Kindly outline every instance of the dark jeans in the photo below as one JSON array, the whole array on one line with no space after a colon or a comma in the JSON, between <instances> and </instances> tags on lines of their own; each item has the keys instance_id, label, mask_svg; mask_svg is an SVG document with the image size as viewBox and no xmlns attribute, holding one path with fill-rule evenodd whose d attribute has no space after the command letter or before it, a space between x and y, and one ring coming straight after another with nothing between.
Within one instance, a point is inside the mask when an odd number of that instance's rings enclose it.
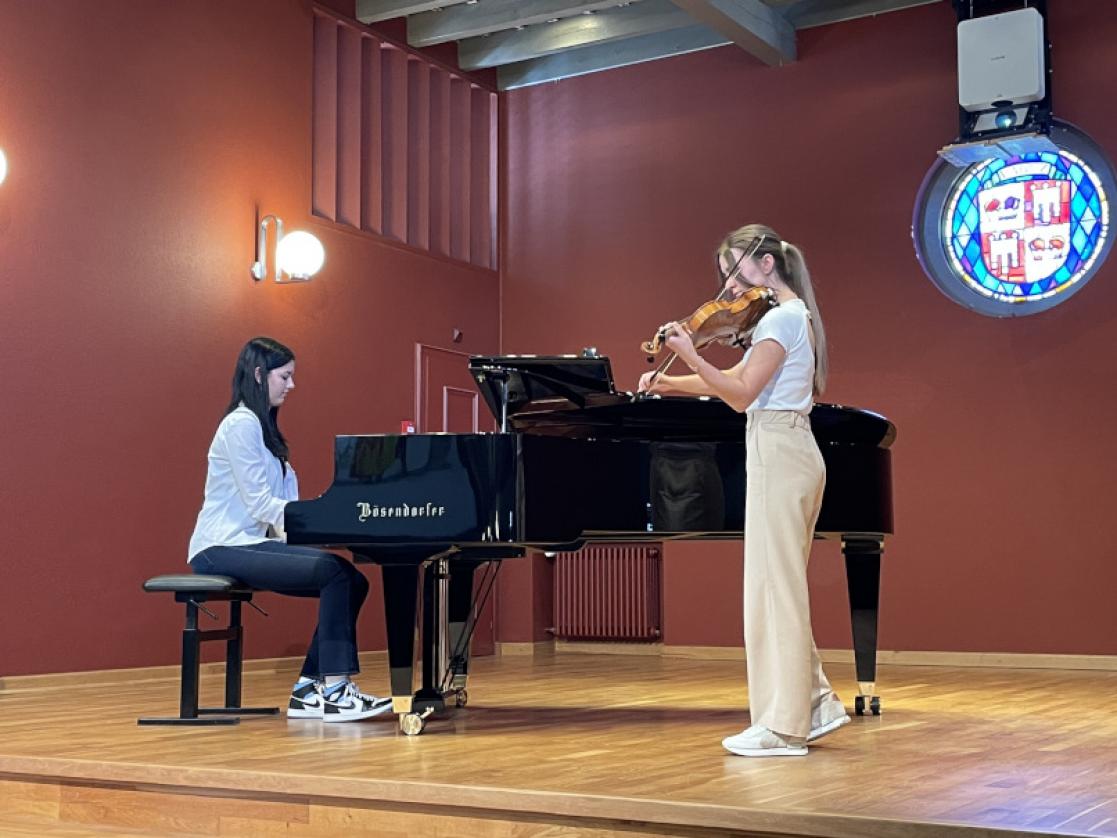
<instances>
[{"instance_id":1,"label":"dark jeans","mask_svg":"<svg viewBox=\"0 0 1117 838\"><path fill-rule=\"evenodd\" d=\"M194 573L231 576L254 588L294 596L319 598L319 619L302 668L302 675L313 678L353 674L359 671L356 638L356 620L369 588L368 580L352 563L332 553L308 547L289 545L275 540L243 546L215 546L198 553L190 562Z\"/></svg>"}]
</instances>

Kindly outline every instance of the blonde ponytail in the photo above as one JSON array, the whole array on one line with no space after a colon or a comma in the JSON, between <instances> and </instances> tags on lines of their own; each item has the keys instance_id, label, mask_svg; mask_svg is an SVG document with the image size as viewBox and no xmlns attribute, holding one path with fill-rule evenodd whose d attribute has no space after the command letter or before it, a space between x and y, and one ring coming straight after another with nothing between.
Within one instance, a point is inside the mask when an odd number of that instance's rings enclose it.
<instances>
[{"instance_id":1,"label":"blonde ponytail","mask_svg":"<svg viewBox=\"0 0 1117 838\"><path fill-rule=\"evenodd\" d=\"M826 332L804 256L797 246L782 239L772 228L758 224L744 226L727 235L717 251L719 260L726 256L730 250L738 250L751 257L757 258L766 254L771 255L780 277L795 294L802 299L810 315L810 324L814 339L815 368L813 382L813 391L816 396L821 395L825 388L829 370Z\"/></svg>"}]
</instances>

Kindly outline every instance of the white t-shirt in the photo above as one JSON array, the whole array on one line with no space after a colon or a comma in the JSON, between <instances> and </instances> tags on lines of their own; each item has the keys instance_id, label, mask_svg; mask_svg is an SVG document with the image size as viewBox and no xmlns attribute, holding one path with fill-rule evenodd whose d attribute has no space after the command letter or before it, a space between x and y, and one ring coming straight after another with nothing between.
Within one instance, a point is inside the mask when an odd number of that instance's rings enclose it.
<instances>
[{"instance_id":1,"label":"white t-shirt","mask_svg":"<svg viewBox=\"0 0 1117 838\"><path fill-rule=\"evenodd\" d=\"M756 345L765 340L774 340L784 348L786 357L769 382L751 405L747 408L747 412L758 410L789 410L808 414L813 404L813 383L815 367L814 353L811 346L809 313L804 302L798 298L783 303L769 311L761 318L752 335L752 344L745 355L746 361Z\"/></svg>"},{"instance_id":2,"label":"white t-shirt","mask_svg":"<svg viewBox=\"0 0 1117 838\"><path fill-rule=\"evenodd\" d=\"M243 404L222 419L208 453L208 467L203 504L188 549L188 560L209 547L255 544L268 540L269 525L281 533L285 504L298 498L297 476L288 463L285 475L280 461L265 447L262 428L258 417Z\"/></svg>"}]
</instances>

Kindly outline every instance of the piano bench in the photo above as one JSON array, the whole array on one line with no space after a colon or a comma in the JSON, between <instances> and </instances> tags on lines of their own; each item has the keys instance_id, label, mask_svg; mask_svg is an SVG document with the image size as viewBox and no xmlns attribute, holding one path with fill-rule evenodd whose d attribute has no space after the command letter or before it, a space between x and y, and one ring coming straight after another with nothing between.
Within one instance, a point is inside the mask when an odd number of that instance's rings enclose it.
<instances>
[{"instance_id":1,"label":"piano bench","mask_svg":"<svg viewBox=\"0 0 1117 838\"><path fill-rule=\"evenodd\" d=\"M241 690L243 655L243 629L241 623L241 607L244 602L260 611L251 601L255 591L232 577L186 573L156 576L144 582L143 589L148 592L173 593L175 601L185 605L185 625L182 635L182 650L180 688L180 712L178 717L139 718L138 725L228 725L238 723L240 715L277 715L278 708L247 708L241 706ZM225 706L218 708L199 707L200 650L202 642L226 640ZM205 602L229 601L229 622L227 628L216 630L199 630L197 611L201 610L214 619L218 616L205 607Z\"/></svg>"}]
</instances>

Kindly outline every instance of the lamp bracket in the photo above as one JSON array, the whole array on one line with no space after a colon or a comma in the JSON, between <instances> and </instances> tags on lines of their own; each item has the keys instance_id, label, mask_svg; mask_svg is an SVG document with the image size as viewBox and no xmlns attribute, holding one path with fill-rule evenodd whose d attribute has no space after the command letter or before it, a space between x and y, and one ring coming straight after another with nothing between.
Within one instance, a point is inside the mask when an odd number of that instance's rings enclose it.
<instances>
[{"instance_id":1,"label":"lamp bracket","mask_svg":"<svg viewBox=\"0 0 1117 838\"><path fill-rule=\"evenodd\" d=\"M259 223L256 252L256 259L251 268L251 274L256 281L263 281L267 275L267 231L269 222L273 223L276 231L275 239L277 246L283 237L283 220L277 216L269 214L261 219ZM281 281L281 272L277 259L276 272L276 282Z\"/></svg>"}]
</instances>

